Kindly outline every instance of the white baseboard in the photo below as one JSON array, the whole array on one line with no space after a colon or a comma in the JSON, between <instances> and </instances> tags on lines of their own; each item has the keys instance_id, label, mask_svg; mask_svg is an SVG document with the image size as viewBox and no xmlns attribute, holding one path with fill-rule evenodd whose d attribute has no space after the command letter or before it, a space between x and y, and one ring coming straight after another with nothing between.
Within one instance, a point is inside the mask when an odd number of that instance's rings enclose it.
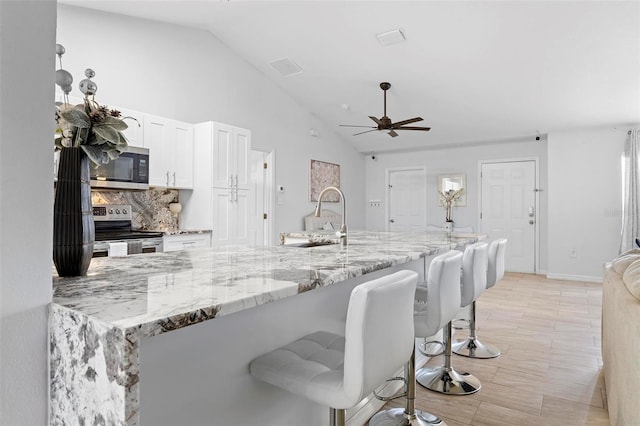
<instances>
[{"instance_id":1,"label":"white baseboard","mask_svg":"<svg viewBox=\"0 0 640 426\"><path fill-rule=\"evenodd\" d=\"M545 276L549 279L565 280L574 281L581 281L588 282L601 283L604 277L600 276L586 276L582 275L562 274L550 273Z\"/></svg>"}]
</instances>

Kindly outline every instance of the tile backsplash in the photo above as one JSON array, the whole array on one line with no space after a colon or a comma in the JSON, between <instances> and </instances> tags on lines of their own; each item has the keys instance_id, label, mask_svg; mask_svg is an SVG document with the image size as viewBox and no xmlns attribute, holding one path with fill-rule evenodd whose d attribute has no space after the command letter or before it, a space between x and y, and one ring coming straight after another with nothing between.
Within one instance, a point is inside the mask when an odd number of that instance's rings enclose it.
<instances>
[{"instance_id":1,"label":"tile backsplash","mask_svg":"<svg viewBox=\"0 0 640 426\"><path fill-rule=\"evenodd\" d=\"M169 203L179 202L179 191L170 189L151 189L147 191L92 191L92 201L93 205L100 204L130 204L132 207L132 228L137 229L161 231L176 231L179 226L178 217L174 217L169 209Z\"/></svg>"}]
</instances>

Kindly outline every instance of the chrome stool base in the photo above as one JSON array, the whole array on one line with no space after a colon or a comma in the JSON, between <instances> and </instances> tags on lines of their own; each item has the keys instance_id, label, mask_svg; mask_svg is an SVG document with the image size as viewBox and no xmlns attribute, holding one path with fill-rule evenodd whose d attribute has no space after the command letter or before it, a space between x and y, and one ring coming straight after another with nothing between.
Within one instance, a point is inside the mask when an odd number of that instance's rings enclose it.
<instances>
[{"instance_id":1,"label":"chrome stool base","mask_svg":"<svg viewBox=\"0 0 640 426\"><path fill-rule=\"evenodd\" d=\"M410 415L406 413L405 408L394 408L385 411L379 412L370 419L368 425L373 426L446 426L446 423L436 416L427 412L419 410L414 410L414 414Z\"/></svg>"},{"instance_id":2,"label":"chrome stool base","mask_svg":"<svg viewBox=\"0 0 640 426\"><path fill-rule=\"evenodd\" d=\"M501 352L496 346L484 344L476 338L470 337L463 341L458 341L452 344L452 350L455 354L472 358L483 359L495 358L501 355Z\"/></svg>"},{"instance_id":3,"label":"chrome stool base","mask_svg":"<svg viewBox=\"0 0 640 426\"><path fill-rule=\"evenodd\" d=\"M422 386L430 390L441 393L452 395L466 395L474 393L480 390L481 386L479 379L468 373L460 373L452 368L447 369L444 365L436 368L422 368L416 372L416 381Z\"/></svg>"}]
</instances>

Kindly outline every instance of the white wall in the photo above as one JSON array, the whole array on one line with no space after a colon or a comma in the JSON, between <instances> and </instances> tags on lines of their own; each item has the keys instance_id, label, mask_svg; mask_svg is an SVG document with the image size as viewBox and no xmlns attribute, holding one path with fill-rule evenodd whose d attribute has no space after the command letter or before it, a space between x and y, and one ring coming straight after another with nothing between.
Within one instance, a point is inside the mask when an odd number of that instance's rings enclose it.
<instances>
[{"instance_id":1,"label":"white wall","mask_svg":"<svg viewBox=\"0 0 640 426\"><path fill-rule=\"evenodd\" d=\"M478 177L479 161L486 160L528 158L537 158L540 172L540 186L543 190L540 194L538 225L540 229L542 247L546 247L547 222L546 211L546 194L544 190L547 186L546 175L547 153L545 140L537 141L532 137L530 141L514 141L476 146L454 147L446 149L434 149L405 153L376 154L376 159L372 161L371 156L366 157L366 200L383 200L380 207L366 207L366 229L385 230L385 198L386 192L385 181L386 169L407 166L425 166L427 170L427 223L443 226L445 218L445 209L438 204L438 174L465 173L467 182L467 206L454 207L453 216L456 226L471 226L477 231L479 222L479 195L480 191ZM540 250L540 270L545 271L547 262L546 250Z\"/></svg>"},{"instance_id":2,"label":"white wall","mask_svg":"<svg viewBox=\"0 0 640 426\"><path fill-rule=\"evenodd\" d=\"M444 150L427 150L413 153L377 154L376 161L366 158L366 199L385 199L385 168L421 165L427 166L428 182L428 222L438 224L444 220L444 211L437 203L437 178L439 174L466 172L468 189L467 206L454 208L454 219L459 226L478 226L478 161L485 160L538 156L541 188L538 221L540 227L539 272L552 278L597 281L602 281L602 264L617 256L621 225L621 158L627 129L616 130L612 128L588 129L552 133L547 136L547 142L518 142L490 145L452 148ZM384 229L384 204L379 207L366 207L366 224L368 229ZM575 249L575 258L569 255Z\"/></svg>"},{"instance_id":3,"label":"white wall","mask_svg":"<svg viewBox=\"0 0 640 426\"><path fill-rule=\"evenodd\" d=\"M613 259L617 254L620 242L622 197L621 190L621 158L626 137L626 130L616 130L610 128L554 133L549 136L548 144L549 158L549 240L548 249L549 255L548 276L557 278L601 280L603 263ZM570 257L570 250L575 250L576 258Z\"/></svg>"},{"instance_id":4,"label":"white wall","mask_svg":"<svg viewBox=\"0 0 640 426\"><path fill-rule=\"evenodd\" d=\"M0 1L0 296L0 425L43 425L48 423L47 408L48 393L47 304L51 301L52 271L52 216L53 204L52 165L54 120L53 113L53 78L55 46L56 1Z\"/></svg>"},{"instance_id":5,"label":"white wall","mask_svg":"<svg viewBox=\"0 0 640 426\"><path fill-rule=\"evenodd\" d=\"M65 46L64 67L74 75L74 94L78 96L77 82L83 78L84 68L91 67L96 73L94 80L98 85L96 97L99 102L195 123L212 120L251 129L253 147L276 150L275 185L285 185L284 204L275 206L275 237L279 232L303 229L302 217L313 210L314 205L308 201L308 171L310 158L341 164L341 187L347 197L349 224L352 229L364 228L364 158L273 84L267 78L222 44L208 32L101 12L59 5L57 41ZM315 138L308 135L311 127L318 129L320 137Z\"/></svg>"}]
</instances>

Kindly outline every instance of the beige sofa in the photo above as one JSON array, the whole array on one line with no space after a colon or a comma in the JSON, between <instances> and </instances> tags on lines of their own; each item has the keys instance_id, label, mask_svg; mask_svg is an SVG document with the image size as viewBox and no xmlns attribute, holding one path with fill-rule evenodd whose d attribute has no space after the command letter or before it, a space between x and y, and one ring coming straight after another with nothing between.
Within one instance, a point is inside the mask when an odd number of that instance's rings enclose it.
<instances>
[{"instance_id":1,"label":"beige sofa","mask_svg":"<svg viewBox=\"0 0 640 426\"><path fill-rule=\"evenodd\" d=\"M635 253L627 254L605 265L604 270L602 320L602 354L604 366L604 374L610 423L613 426L640 425L640 250Z\"/></svg>"}]
</instances>

